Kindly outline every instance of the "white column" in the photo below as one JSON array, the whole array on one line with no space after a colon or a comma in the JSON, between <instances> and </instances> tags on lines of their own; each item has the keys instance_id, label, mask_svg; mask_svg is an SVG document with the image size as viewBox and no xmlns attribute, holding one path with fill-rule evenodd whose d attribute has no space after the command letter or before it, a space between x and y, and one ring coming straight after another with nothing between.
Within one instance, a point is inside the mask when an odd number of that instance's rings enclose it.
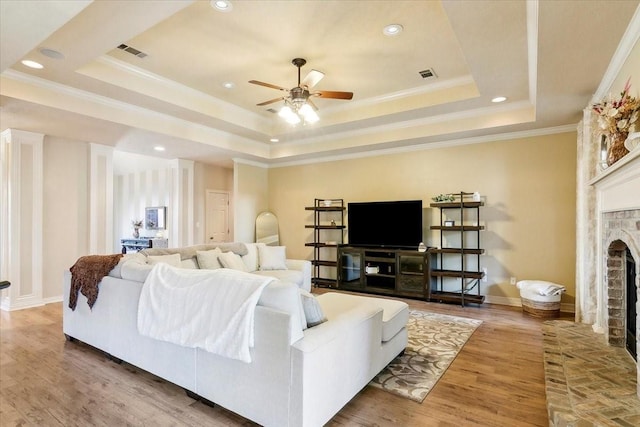
<instances>
[{"instance_id":1,"label":"white column","mask_svg":"<svg viewBox=\"0 0 640 427\"><path fill-rule=\"evenodd\" d=\"M43 134L8 129L0 134L0 280L11 280L11 286L3 291L0 306L4 310L11 310L43 305L42 281L43 191Z\"/></svg>"},{"instance_id":2,"label":"white column","mask_svg":"<svg viewBox=\"0 0 640 427\"><path fill-rule=\"evenodd\" d=\"M166 223L170 225L168 243L170 247L180 247L193 245L194 239L194 161L179 159L175 159L171 161L172 181L172 191L170 201L170 205L167 209L168 218Z\"/></svg>"},{"instance_id":3,"label":"white column","mask_svg":"<svg viewBox=\"0 0 640 427\"><path fill-rule=\"evenodd\" d=\"M89 254L108 254L113 253L114 248L113 235L113 183L114 179L113 170L113 147L96 144L91 143L90 146L90 154L89 168L90 184L89 191L90 205L89 210L90 214L89 219Z\"/></svg>"}]
</instances>

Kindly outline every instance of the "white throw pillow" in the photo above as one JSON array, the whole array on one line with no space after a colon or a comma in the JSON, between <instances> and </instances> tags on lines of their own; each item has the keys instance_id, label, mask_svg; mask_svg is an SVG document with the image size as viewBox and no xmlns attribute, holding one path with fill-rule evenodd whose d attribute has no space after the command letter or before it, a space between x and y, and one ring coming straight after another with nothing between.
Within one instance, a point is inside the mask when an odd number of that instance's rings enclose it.
<instances>
[{"instance_id":1,"label":"white throw pillow","mask_svg":"<svg viewBox=\"0 0 640 427\"><path fill-rule=\"evenodd\" d=\"M218 259L221 265L225 268L227 268L240 271L247 272L247 268L242 260L241 256L236 254L232 252L225 252L218 255Z\"/></svg>"},{"instance_id":2,"label":"white throw pillow","mask_svg":"<svg viewBox=\"0 0 640 427\"><path fill-rule=\"evenodd\" d=\"M319 303L313 294L303 289L299 289L302 304L308 328L319 325L327 320Z\"/></svg>"},{"instance_id":3,"label":"white throw pillow","mask_svg":"<svg viewBox=\"0 0 640 427\"><path fill-rule=\"evenodd\" d=\"M259 243L245 243L247 250L247 254L242 256L243 261L247 267L247 271L252 272L259 270L258 253L258 247L265 244Z\"/></svg>"},{"instance_id":4,"label":"white throw pillow","mask_svg":"<svg viewBox=\"0 0 640 427\"><path fill-rule=\"evenodd\" d=\"M158 263L165 263L170 265L174 267L181 268L181 259L180 254L176 253L169 255L147 256L147 264L154 265Z\"/></svg>"},{"instance_id":5,"label":"white throw pillow","mask_svg":"<svg viewBox=\"0 0 640 427\"><path fill-rule=\"evenodd\" d=\"M196 255L198 263L199 269L210 269L212 270L222 268L222 266L218 258L222 251L218 248L214 248L216 249L205 251L196 251Z\"/></svg>"},{"instance_id":6,"label":"white throw pillow","mask_svg":"<svg viewBox=\"0 0 640 427\"><path fill-rule=\"evenodd\" d=\"M286 259L286 248L283 246L270 246L263 245L259 246L258 245L260 270L266 271L267 270L287 270Z\"/></svg>"}]
</instances>

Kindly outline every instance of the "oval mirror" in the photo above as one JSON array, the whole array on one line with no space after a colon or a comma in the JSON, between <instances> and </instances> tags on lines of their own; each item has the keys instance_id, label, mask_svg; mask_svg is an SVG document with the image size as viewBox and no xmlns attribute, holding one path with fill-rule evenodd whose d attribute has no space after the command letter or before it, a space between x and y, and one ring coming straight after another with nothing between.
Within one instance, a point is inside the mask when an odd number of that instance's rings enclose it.
<instances>
[{"instance_id":1,"label":"oval mirror","mask_svg":"<svg viewBox=\"0 0 640 427\"><path fill-rule=\"evenodd\" d=\"M264 243L271 246L279 246L278 218L273 213L269 212L261 212L256 219L256 243Z\"/></svg>"}]
</instances>

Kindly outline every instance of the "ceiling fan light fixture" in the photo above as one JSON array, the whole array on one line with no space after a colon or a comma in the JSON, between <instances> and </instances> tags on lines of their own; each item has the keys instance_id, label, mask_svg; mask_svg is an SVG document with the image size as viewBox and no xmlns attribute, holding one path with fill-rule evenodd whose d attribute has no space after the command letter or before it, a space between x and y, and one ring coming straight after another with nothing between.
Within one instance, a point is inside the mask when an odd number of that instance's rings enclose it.
<instances>
[{"instance_id":1,"label":"ceiling fan light fixture","mask_svg":"<svg viewBox=\"0 0 640 427\"><path fill-rule=\"evenodd\" d=\"M299 114L303 116L304 118L305 123L314 123L318 121L319 117L312 107L309 104L305 103L300 107L299 112Z\"/></svg>"},{"instance_id":2,"label":"ceiling fan light fixture","mask_svg":"<svg viewBox=\"0 0 640 427\"><path fill-rule=\"evenodd\" d=\"M383 34L384 34L388 36L394 36L400 34L403 30L403 26L399 24L392 24L385 26L383 29Z\"/></svg>"},{"instance_id":3,"label":"ceiling fan light fixture","mask_svg":"<svg viewBox=\"0 0 640 427\"><path fill-rule=\"evenodd\" d=\"M219 11L226 12L228 12L232 10L232 4L230 1L226 0L211 0L210 5L214 8Z\"/></svg>"},{"instance_id":4,"label":"ceiling fan light fixture","mask_svg":"<svg viewBox=\"0 0 640 427\"><path fill-rule=\"evenodd\" d=\"M293 110L289 105L284 105L281 109L278 114L278 115L284 119L287 123L294 124L294 125L300 123L301 120L299 116Z\"/></svg>"}]
</instances>

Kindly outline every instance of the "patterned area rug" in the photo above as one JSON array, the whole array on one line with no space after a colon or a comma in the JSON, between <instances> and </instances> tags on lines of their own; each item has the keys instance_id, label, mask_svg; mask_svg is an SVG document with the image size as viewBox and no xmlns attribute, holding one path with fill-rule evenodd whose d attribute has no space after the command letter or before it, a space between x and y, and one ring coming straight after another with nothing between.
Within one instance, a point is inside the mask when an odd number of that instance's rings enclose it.
<instances>
[{"instance_id":1,"label":"patterned area rug","mask_svg":"<svg viewBox=\"0 0 640 427\"><path fill-rule=\"evenodd\" d=\"M464 345L482 321L459 317L415 310L411 310L407 326L408 330L408 345L403 355L397 357L370 382L371 385L392 393L418 402L422 402L455 358Z\"/></svg>"}]
</instances>

